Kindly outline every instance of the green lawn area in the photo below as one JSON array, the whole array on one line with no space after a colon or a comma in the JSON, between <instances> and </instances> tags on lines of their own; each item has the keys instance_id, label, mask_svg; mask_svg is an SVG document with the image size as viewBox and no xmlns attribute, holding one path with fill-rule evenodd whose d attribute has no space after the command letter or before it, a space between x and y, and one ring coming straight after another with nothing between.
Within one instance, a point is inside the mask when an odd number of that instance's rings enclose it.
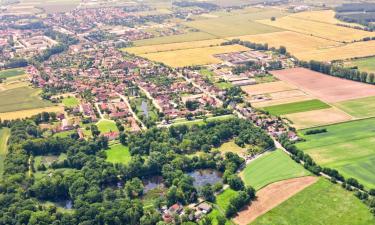
<instances>
[{"instance_id":1,"label":"green lawn area","mask_svg":"<svg viewBox=\"0 0 375 225\"><path fill-rule=\"evenodd\" d=\"M52 106L53 104L47 101L41 99L38 95L41 90L27 86L23 86L25 87L20 87L3 91L0 91L0 113L7 112L30 109L40 108L45 107Z\"/></svg>"},{"instance_id":2,"label":"green lawn area","mask_svg":"<svg viewBox=\"0 0 375 225\"><path fill-rule=\"evenodd\" d=\"M363 58L350 61L349 64L351 66L357 66L360 71L375 72L375 57L369 57L367 58Z\"/></svg>"},{"instance_id":3,"label":"green lawn area","mask_svg":"<svg viewBox=\"0 0 375 225\"><path fill-rule=\"evenodd\" d=\"M122 163L126 164L130 162L131 158L130 151L129 153L129 148L126 146L121 145L123 144L113 144L115 145L111 145L109 150L106 150L107 157L107 161L113 163Z\"/></svg>"},{"instance_id":4,"label":"green lawn area","mask_svg":"<svg viewBox=\"0 0 375 225\"><path fill-rule=\"evenodd\" d=\"M256 76L255 79L257 83L265 83L274 82L278 80L277 78L269 74L265 74L264 76Z\"/></svg>"},{"instance_id":5,"label":"green lawn area","mask_svg":"<svg viewBox=\"0 0 375 225\"><path fill-rule=\"evenodd\" d=\"M118 129L115 122L111 120L101 120L96 124L99 130L102 134L112 132L117 132L118 130Z\"/></svg>"},{"instance_id":6,"label":"green lawn area","mask_svg":"<svg viewBox=\"0 0 375 225\"><path fill-rule=\"evenodd\" d=\"M300 131L301 136L307 141L298 143L297 147L307 153L320 165L336 169L346 177L346 178L351 177L355 178L367 188L375 188L375 135L374 137L375 118L353 121L324 127L329 132L312 135L304 135L306 130Z\"/></svg>"},{"instance_id":7,"label":"green lawn area","mask_svg":"<svg viewBox=\"0 0 375 225\"><path fill-rule=\"evenodd\" d=\"M362 118L371 117L375 116L375 97L373 96L369 97L351 100L336 103L335 105L342 110L353 116L357 118Z\"/></svg>"},{"instance_id":8,"label":"green lawn area","mask_svg":"<svg viewBox=\"0 0 375 225\"><path fill-rule=\"evenodd\" d=\"M69 96L65 98L62 101L62 103L65 105L63 106L70 107L75 107L79 105L79 100L75 97Z\"/></svg>"},{"instance_id":9,"label":"green lawn area","mask_svg":"<svg viewBox=\"0 0 375 225\"><path fill-rule=\"evenodd\" d=\"M234 86L229 82L223 81L221 82L219 82L215 83L215 86L223 90L226 89L228 89Z\"/></svg>"},{"instance_id":10,"label":"green lawn area","mask_svg":"<svg viewBox=\"0 0 375 225\"><path fill-rule=\"evenodd\" d=\"M225 217L225 211L228 206L230 202L230 199L236 196L237 196L237 192L229 188L228 188L218 195L217 194L215 204L213 209L208 215L209 217L213 219L212 224L214 225L218 224L217 223L216 217L221 214L222 215ZM226 225L229 225L234 224L230 221L228 221L227 220Z\"/></svg>"},{"instance_id":11,"label":"green lawn area","mask_svg":"<svg viewBox=\"0 0 375 225\"><path fill-rule=\"evenodd\" d=\"M270 114L279 116L280 115L284 115L294 113L303 112L321 109L330 108L330 106L329 105L325 103L315 99L316 100L311 100L299 102L283 104L279 105L271 106L263 108L263 110L268 111Z\"/></svg>"},{"instance_id":12,"label":"green lawn area","mask_svg":"<svg viewBox=\"0 0 375 225\"><path fill-rule=\"evenodd\" d=\"M331 184L330 182L322 178L320 180L295 195L275 208L255 220L251 225L268 225L272 224L285 225L354 225L364 225L375 224L374 216L370 213L366 205L364 204L351 193L343 189L338 185Z\"/></svg>"},{"instance_id":13,"label":"green lawn area","mask_svg":"<svg viewBox=\"0 0 375 225\"><path fill-rule=\"evenodd\" d=\"M20 68L14 68L16 69L11 69L0 71L0 79L5 78L7 78L21 75L25 74L25 73L24 69Z\"/></svg>"},{"instance_id":14,"label":"green lawn area","mask_svg":"<svg viewBox=\"0 0 375 225\"><path fill-rule=\"evenodd\" d=\"M4 162L5 156L6 158L7 150L7 140L10 134L10 129L6 128L2 128L1 130L0 128L0 178L2 177Z\"/></svg>"},{"instance_id":15,"label":"green lawn area","mask_svg":"<svg viewBox=\"0 0 375 225\"><path fill-rule=\"evenodd\" d=\"M245 183L245 184L253 186L257 190L258 190L267 185L274 182L292 178L306 176L311 174L306 170L299 164L295 162L285 153L281 150L277 149L277 150L267 153L266 153L249 164L246 167L241 173L241 175Z\"/></svg>"}]
</instances>

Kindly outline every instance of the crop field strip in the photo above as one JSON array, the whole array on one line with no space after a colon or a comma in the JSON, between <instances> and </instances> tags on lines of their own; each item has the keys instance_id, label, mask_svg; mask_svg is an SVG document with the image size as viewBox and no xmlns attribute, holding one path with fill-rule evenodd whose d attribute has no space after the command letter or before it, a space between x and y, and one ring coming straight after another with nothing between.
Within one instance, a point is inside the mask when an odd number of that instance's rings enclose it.
<instances>
[{"instance_id":1,"label":"crop field strip","mask_svg":"<svg viewBox=\"0 0 375 225\"><path fill-rule=\"evenodd\" d=\"M373 163L375 160L375 151L373 147L375 143L374 133L375 119L371 118L332 125L330 126L324 126L328 132L314 135L302 135L306 130L301 130L302 137L307 141L296 144L300 149L311 155L318 164L336 169L346 177L352 177L357 179L368 188L375 188L375 164Z\"/></svg>"},{"instance_id":2,"label":"crop field strip","mask_svg":"<svg viewBox=\"0 0 375 225\"><path fill-rule=\"evenodd\" d=\"M371 96L371 97L362 98L340 102L335 103L334 105L340 109L351 115L356 118L363 118L374 117L375 115L375 96Z\"/></svg>"},{"instance_id":3,"label":"crop field strip","mask_svg":"<svg viewBox=\"0 0 375 225\"><path fill-rule=\"evenodd\" d=\"M262 109L266 111L273 115L277 115L277 116L294 113L310 111L314 110L330 108L331 106L319 100L315 99L311 100L284 104L271 106Z\"/></svg>"}]
</instances>

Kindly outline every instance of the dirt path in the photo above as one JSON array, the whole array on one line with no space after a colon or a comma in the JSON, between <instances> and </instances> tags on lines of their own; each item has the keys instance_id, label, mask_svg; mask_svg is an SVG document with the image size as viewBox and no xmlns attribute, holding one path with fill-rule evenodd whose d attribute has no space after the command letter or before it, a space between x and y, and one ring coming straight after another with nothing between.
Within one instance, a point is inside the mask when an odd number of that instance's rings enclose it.
<instances>
[{"instance_id":1,"label":"dirt path","mask_svg":"<svg viewBox=\"0 0 375 225\"><path fill-rule=\"evenodd\" d=\"M318 180L318 177L309 176L303 177L290 179L278 182L273 183L263 188L256 193L257 199L252 204L241 211L238 214L233 220L236 224L243 225L247 225L254 221L258 217L262 215L280 204L300 191L314 183Z\"/></svg>"}]
</instances>

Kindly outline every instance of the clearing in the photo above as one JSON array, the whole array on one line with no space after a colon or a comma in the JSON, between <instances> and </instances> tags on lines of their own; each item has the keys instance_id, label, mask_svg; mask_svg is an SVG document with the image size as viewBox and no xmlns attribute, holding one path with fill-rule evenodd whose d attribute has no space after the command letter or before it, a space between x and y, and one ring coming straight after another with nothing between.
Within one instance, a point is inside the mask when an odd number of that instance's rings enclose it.
<instances>
[{"instance_id":1,"label":"clearing","mask_svg":"<svg viewBox=\"0 0 375 225\"><path fill-rule=\"evenodd\" d=\"M79 105L80 104L78 99L77 98L72 96L69 96L65 98L62 100L62 104L63 102L64 106L69 107L75 107Z\"/></svg>"},{"instance_id":2,"label":"clearing","mask_svg":"<svg viewBox=\"0 0 375 225\"><path fill-rule=\"evenodd\" d=\"M336 102L370 96L375 96L375 86L368 84L357 82L336 77L324 74L303 68L294 68L290 69L287 69L275 71L271 71L271 74L275 76L279 79L283 81L296 86L301 90L310 94L324 101L329 103Z\"/></svg>"},{"instance_id":3,"label":"clearing","mask_svg":"<svg viewBox=\"0 0 375 225\"><path fill-rule=\"evenodd\" d=\"M330 182L322 178L315 183L301 191L278 206L260 217L251 224L256 225L282 224L285 225L312 225L340 224L361 225L375 224L375 220L369 211L366 205L364 204L351 193L343 189L338 185L331 184ZM275 198L275 196L281 196L277 190L267 197L271 198Z\"/></svg>"},{"instance_id":4,"label":"clearing","mask_svg":"<svg viewBox=\"0 0 375 225\"><path fill-rule=\"evenodd\" d=\"M231 52L246 51L250 49L240 45L228 45L226 46L220 46L197 48L187 49L171 51L159 52L151 53L147 54L143 54L140 56L153 61L161 62L169 66L174 67L180 67L196 65L203 65L208 64L219 63L222 61L212 55Z\"/></svg>"},{"instance_id":5,"label":"clearing","mask_svg":"<svg viewBox=\"0 0 375 225\"><path fill-rule=\"evenodd\" d=\"M125 146L124 146L121 144L114 144L109 146L109 150L106 150L107 157L107 161L113 163L121 163L126 164L130 162L131 160L131 156L129 151L129 147Z\"/></svg>"},{"instance_id":6,"label":"clearing","mask_svg":"<svg viewBox=\"0 0 375 225\"><path fill-rule=\"evenodd\" d=\"M315 183L319 179L316 177L309 176L303 177L290 179L274 183L267 186L262 189L256 193L257 198L252 204L241 211L238 214L234 219L234 223L241 225L246 225L250 223L260 216L264 214L268 211L274 208L291 197L304 189L309 186ZM278 222L276 223L269 223L272 224L281 224ZM293 206L296 208L303 208L301 207L295 207L297 204Z\"/></svg>"},{"instance_id":7,"label":"clearing","mask_svg":"<svg viewBox=\"0 0 375 225\"><path fill-rule=\"evenodd\" d=\"M306 101L298 102L284 104L266 107L262 109L266 111L273 115L277 115L277 116L294 113L303 112L314 110L330 108L330 106L320 100L314 99L315 100L310 100Z\"/></svg>"},{"instance_id":8,"label":"clearing","mask_svg":"<svg viewBox=\"0 0 375 225\"><path fill-rule=\"evenodd\" d=\"M335 103L335 106L346 112L356 118L360 118L373 117L375 116L375 96L363 98L351 100Z\"/></svg>"},{"instance_id":9,"label":"clearing","mask_svg":"<svg viewBox=\"0 0 375 225\"><path fill-rule=\"evenodd\" d=\"M103 119L99 121L96 125L101 133L103 134L111 132L118 132L118 129L115 122L111 120Z\"/></svg>"},{"instance_id":10,"label":"clearing","mask_svg":"<svg viewBox=\"0 0 375 225\"><path fill-rule=\"evenodd\" d=\"M2 128L1 130L0 128L0 178L2 177L3 173L4 160L6 156L7 152L7 141L10 135L10 129L6 128Z\"/></svg>"},{"instance_id":11,"label":"clearing","mask_svg":"<svg viewBox=\"0 0 375 225\"><path fill-rule=\"evenodd\" d=\"M310 173L304 169L301 165L295 162L287 155L283 151L278 149L278 150L272 152L266 153L249 164L246 167L241 173L240 175L243 179L246 185L251 185L257 190L271 183L292 178L300 177L310 175Z\"/></svg>"},{"instance_id":12,"label":"clearing","mask_svg":"<svg viewBox=\"0 0 375 225\"><path fill-rule=\"evenodd\" d=\"M299 134L307 141L303 142L297 143L297 147L307 153L320 165L336 169L347 178L350 177L356 178L359 182L370 188L375 188L375 148L374 150L375 139L374 135L375 119L371 117L371 119L360 120L337 124L329 126L325 126L328 132L314 135L304 135L306 130L302 130Z\"/></svg>"}]
</instances>

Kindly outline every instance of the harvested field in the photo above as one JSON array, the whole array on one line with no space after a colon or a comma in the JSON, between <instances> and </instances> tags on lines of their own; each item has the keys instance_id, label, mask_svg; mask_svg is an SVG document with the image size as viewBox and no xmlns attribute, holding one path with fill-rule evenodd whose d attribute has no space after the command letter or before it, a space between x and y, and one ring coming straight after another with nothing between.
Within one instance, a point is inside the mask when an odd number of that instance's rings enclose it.
<instances>
[{"instance_id":1,"label":"harvested field","mask_svg":"<svg viewBox=\"0 0 375 225\"><path fill-rule=\"evenodd\" d=\"M345 27L319 21L305 20L295 17L299 15L297 14L291 15L280 18L274 21L268 19L264 20L257 20L261 23L267 25L304 34L322 38L333 41L346 42L350 42L354 40L359 40L365 37L369 37L373 36L371 32L364 31Z\"/></svg>"},{"instance_id":2,"label":"harvested field","mask_svg":"<svg viewBox=\"0 0 375 225\"><path fill-rule=\"evenodd\" d=\"M285 82L281 81L277 81L275 82L265 83L253 85L250 85L241 87L241 89L249 95L254 95L265 94L269 93L287 91L297 89L296 87Z\"/></svg>"},{"instance_id":3,"label":"harvested field","mask_svg":"<svg viewBox=\"0 0 375 225\"><path fill-rule=\"evenodd\" d=\"M32 109L16 111L0 113L0 118L3 120L9 120L20 119L32 116L42 112L63 112L64 110L62 106L50 106L52 107L48 107Z\"/></svg>"},{"instance_id":4,"label":"harvested field","mask_svg":"<svg viewBox=\"0 0 375 225\"><path fill-rule=\"evenodd\" d=\"M300 95L302 96L290 97L286 98L274 99L262 101L251 102L252 106L259 108L271 106L277 105L290 103L302 101L305 101L313 99L311 96L307 95Z\"/></svg>"},{"instance_id":5,"label":"harvested field","mask_svg":"<svg viewBox=\"0 0 375 225\"><path fill-rule=\"evenodd\" d=\"M296 113L284 115L287 118L293 122L293 126L298 129L302 129L307 128L319 126L331 124L348 121L352 119L352 117L344 112L336 108L331 108L327 109L324 109L305 112Z\"/></svg>"},{"instance_id":6,"label":"harvested field","mask_svg":"<svg viewBox=\"0 0 375 225\"><path fill-rule=\"evenodd\" d=\"M291 69L288 69L276 71L271 71L271 74L275 76L279 79L283 81L296 86L300 89L326 102L332 103L347 100L371 96L375 96L375 86L371 85L335 77L327 75L317 72L313 71L303 68L295 68Z\"/></svg>"},{"instance_id":7,"label":"harvested field","mask_svg":"<svg viewBox=\"0 0 375 225\"><path fill-rule=\"evenodd\" d=\"M318 179L317 177L308 176L304 177L290 179L274 183L269 185L257 192L257 200L255 201L248 207L239 212L237 216L233 219L235 223L241 225L246 225L250 223L260 216L282 203L292 196L301 191L305 188L315 183Z\"/></svg>"},{"instance_id":8,"label":"harvested field","mask_svg":"<svg viewBox=\"0 0 375 225\"><path fill-rule=\"evenodd\" d=\"M211 40L196 41L190 42L184 42L167 44L153 45L137 47L126 48L122 49L122 50L130 53L139 55L140 54L145 54L149 53L160 52L178 50L186 49L199 48L212 46L217 45L219 45L225 41L222 39L213 39Z\"/></svg>"},{"instance_id":9,"label":"harvested field","mask_svg":"<svg viewBox=\"0 0 375 225\"><path fill-rule=\"evenodd\" d=\"M213 56L215 54L227 53L232 52L245 51L249 49L245 47L238 45L230 45L226 46L221 46L198 48L188 49L172 51L160 52L151 53L147 54L142 54L141 56L153 61L161 62L169 66L174 67L179 67L195 65L203 65L207 64L220 63L221 61Z\"/></svg>"},{"instance_id":10,"label":"harvested field","mask_svg":"<svg viewBox=\"0 0 375 225\"><path fill-rule=\"evenodd\" d=\"M213 35L207 33L201 32L190 32L184 34L168 36L160 37L135 41L134 44L136 46L143 46L152 45L167 44L171 43L188 42L204 40L215 39L217 38Z\"/></svg>"}]
</instances>

